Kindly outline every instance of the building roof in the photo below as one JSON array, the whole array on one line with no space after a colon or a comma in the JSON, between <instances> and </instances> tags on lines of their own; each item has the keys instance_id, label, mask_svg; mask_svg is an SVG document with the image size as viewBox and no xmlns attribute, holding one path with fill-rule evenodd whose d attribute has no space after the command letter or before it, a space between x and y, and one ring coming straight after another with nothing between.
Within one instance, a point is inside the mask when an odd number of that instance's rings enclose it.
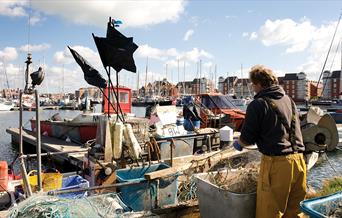
<instances>
[{"instance_id":1,"label":"building roof","mask_svg":"<svg viewBox=\"0 0 342 218\"><path fill-rule=\"evenodd\" d=\"M289 73L285 74L285 75L283 79L284 80L298 80L297 73Z\"/></svg>"},{"instance_id":2,"label":"building roof","mask_svg":"<svg viewBox=\"0 0 342 218\"><path fill-rule=\"evenodd\" d=\"M337 70L339 71L333 71L331 75L331 78L340 78L341 74L341 70Z\"/></svg>"}]
</instances>

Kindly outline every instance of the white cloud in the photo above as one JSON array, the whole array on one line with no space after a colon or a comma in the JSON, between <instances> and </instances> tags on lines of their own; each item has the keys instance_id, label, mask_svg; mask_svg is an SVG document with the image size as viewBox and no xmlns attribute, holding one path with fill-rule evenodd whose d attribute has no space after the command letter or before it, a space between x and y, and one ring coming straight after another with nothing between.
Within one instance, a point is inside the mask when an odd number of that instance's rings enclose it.
<instances>
[{"instance_id":1,"label":"white cloud","mask_svg":"<svg viewBox=\"0 0 342 218\"><path fill-rule=\"evenodd\" d=\"M27 44L20 47L19 50L22 52L27 52L28 49L28 47L30 52L38 52L46 50L50 48L50 44L46 43L41 43L43 44L38 44L34 45L30 44L30 45Z\"/></svg>"},{"instance_id":2,"label":"white cloud","mask_svg":"<svg viewBox=\"0 0 342 218\"><path fill-rule=\"evenodd\" d=\"M292 19L274 20L276 21L267 20L260 28L254 39L258 39L266 46L276 46L280 45L285 47L285 53L305 52L306 58L305 62L297 67L294 71L302 71L306 73L309 79L317 80L320 74L335 30L337 25L337 21L327 22L319 26L314 25L305 17L296 22ZM333 70L340 69L340 60L339 62L340 52L337 48L338 42L342 37L341 26L340 26L335 37L334 43L329 55L325 70ZM252 39L253 32L249 37ZM334 61L332 58L336 56Z\"/></svg>"},{"instance_id":3,"label":"white cloud","mask_svg":"<svg viewBox=\"0 0 342 218\"><path fill-rule=\"evenodd\" d=\"M265 23L259 30L259 35L258 33L259 38L265 46L280 45L287 46L286 52L289 53L304 51L309 45L316 30L309 20L304 20L299 23L297 23L291 19L285 19L281 20L277 20L273 21L267 19Z\"/></svg>"},{"instance_id":4,"label":"white cloud","mask_svg":"<svg viewBox=\"0 0 342 218\"><path fill-rule=\"evenodd\" d=\"M165 49L166 50L150 47L149 45L145 44L146 45L141 45L136 52L138 56L146 58L146 57L162 61L170 61L170 58L171 59L189 62L197 62L199 59L204 58L210 58L208 59L214 58L212 57L214 56L202 49L194 48L193 49L189 51L185 51L181 52L176 50L175 48Z\"/></svg>"},{"instance_id":5,"label":"white cloud","mask_svg":"<svg viewBox=\"0 0 342 218\"><path fill-rule=\"evenodd\" d=\"M184 10L186 3L184 0L149 1L117 1L97 0L87 1L87 4L81 4L80 1L48 1L32 0L32 6L33 8L45 14L60 16L66 20L74 23L86 25L93 25L103 27L104 28L109 16L115 16L114 19L118 19L123 21L123 26L130 26L132 27L152 25L168 21L176 22Z\"/></svg>"},{"instance_id":6,"label":"white cloud","mask_svg":"<svg viewBox=\"0 0 342 218\"><path fill-rule=\"evenodd\" d=\"M190 37L194 34L194 30L193 29L189 29L185 34L183 38L184 41L188 41Z\"/></svg>"},{"instance_id":7,"label":"white cloud","mask_svg":"<svg viewBox=\"0 0 342 218\"><path fill-rule=\"evenodd\" d=\"M15 60L18 56L18 54L16 48L11 47L7 47L2 50L0 50L0 62L5 62L3 61L7 62Z\"/></svg>"},{"instance_id":8,"label":"white cloud","mask_svg":"<svg viewBox=\"0 0 342 218\"><path fill-rule=\"evenodd\" d=\"M243 32L242 35L242 37L248 37L249 35L249 33L247 32Z\"/></svg>"},{"instance_id":9,"label":"white cloud","mask_svg":"<svg viewBox=\"0 0 342 218\"><path fill-rule=\"evenodd\" d=\"M98 53L87 47L77 45L73 46L69 46L76 51L83 57L93 66L96 68L98 68L102 66L102 64L99 56ZM76 63L72 55L67 47L63 50L65 51L57 51L54 55L54 62L58 64L67 64Z\"/></svg>"},{"instance_id":10,"label":"white cloud","mask_svg":"<svg viewBox=\"0 0 342 218\"><path fill-rule=\"evenodd\" d=\"M258 38L258 36L256 32L252 32L250 35L249 39L252 40L254 40Z\"/></svg>"},{"instance_id":11,"label":"white cloud","mask_svg":"<svg viewBox=\"0 0 342 218\"><path fill-rule=\"evenodd\" d=\"M24 7L26 6L28 2L25 0L15 0L7 1L9 0L1 1L0 6L0 15L8 16L13 17L27 16L27 14Z\"/></svg>"}]
</instances>

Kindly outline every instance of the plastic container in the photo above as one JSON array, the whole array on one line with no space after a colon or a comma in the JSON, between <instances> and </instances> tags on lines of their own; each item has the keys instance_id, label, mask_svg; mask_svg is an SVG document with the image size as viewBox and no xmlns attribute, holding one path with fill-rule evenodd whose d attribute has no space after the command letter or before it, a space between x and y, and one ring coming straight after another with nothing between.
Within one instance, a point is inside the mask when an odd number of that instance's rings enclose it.
<instances>
[{"instance_id":1,"label":"plastic container","mask_svg":"<svg viewBox=\"0 0 342 218\"><path fill-rule=\"evenodd\" d=\"M82 177L78 175L74 175L72 176L66 177L62 179L62 188L58 190L66 190L84 188L88 188L89 186L89 182ZM83 191L81 192L77 192L62 194L58 195L59 197L66 198L81 198L87 196L87 191Z\"/></svg>"},{"instance_id":2,"label":"plastic container","mask_svg":"<svg viewBox=\"0 0 342 218\"><path fill-rule=\"evenodd\" d=\"M156 196L156 181L151 182L149 185L143 176L147 173L153 172L164 169L169 168L166 164L161 163L148 166L140 167L129 169L120 169L116 171L118 183L119 182L146 181L146 183L139 184L120 188L120 192L123 202L134 211L150 210L154 208ZM167 205L173 205L177 203L178 177L178 173L173 176L169 177L166 179L160 179L159 186L159 206L161 207Z\"/></svg>"},{"instance_id":3,"label":"plastic container","mask_svg":"<svg viewBox=\"0 0 342 218\"><path fill-rule=\"evenodd\" d=\"M227 126L222 127L219 131L220 131L220 140L224 142L228 142L233 141L233 129Z\"/></svg>"},{"instance_id":4,"label":"plastic container","mask_svg":"<svg viewBox=\"0 0 342 218\"><path fill-rule=\"evenodd\" d=\"M300 207L303 212L311 218L323 218L328 217L329 212L333 211L337 208L342 201L342 192L338 192L333 194L326 196L316 198L305 200L300 203ZM336 217L338 216L333 216Z\"/></svg>"},{"instance_id":5,"label":"plastic container","mask_svg":"<svg viewBox=\"0 0 342 218\"><path fill-rule=\"evenodd\" d=\"M197 188L197 194L199 202L199 206L201 218L244 218L255 217L256 201L256 192L252 193L240 194L231 192L227 190L222 189L209 181L210 177L215 175L218 172L211 172L211 175L207 173L203 173L195 175ZM229 174L238 173L233 171L228 171ZM225 176L225 174L222 175Z\"/></svg>"},{"instance_id":6,"label":"plastic container","mask_svg":"<svg viewBox=\"0 0 342 218\"><path fill-rule=\"evenodd\" d=\"M6 161L0 161L0 191L3 191L7 190L8 186L8 166Z\"/></svg>"},{"instance_id":7,"label":"plastic container","mask_svg":"<svg viewBox=\"0 0 342 218\"><path fill-rule=\"evenodd\" d=\"M185 129L185 130L190 131L194 131L192 130L196 129L200 128L200 120L195 121L186 119L184 119L184 123L183 125Z\"/></svg>"},{"instance_id":8,"label":"plastic container","mask_svg":"<svg viewBox=\"0 0 342 218\"><path fill-rule=\"evenodd\" d=\"M56 172L52 173L43 173L41 174L42 184L43 191L45 192L62 188L62 179L63 175L59 172ZM28 178L30 186L31 186L32 192L36 192L38 187L38 176L33 174L37 174L37 170L33 170L28 173ZM22 186L25 187L23 184L23 182L22 181Z\"/></svg>"}]
</instances>

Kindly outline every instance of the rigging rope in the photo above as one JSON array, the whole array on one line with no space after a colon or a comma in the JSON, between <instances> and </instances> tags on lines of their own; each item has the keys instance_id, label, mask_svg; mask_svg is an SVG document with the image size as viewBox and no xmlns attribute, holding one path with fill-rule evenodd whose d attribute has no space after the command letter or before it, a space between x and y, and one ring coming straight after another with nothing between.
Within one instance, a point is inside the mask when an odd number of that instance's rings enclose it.
<instances>
[{"instance_id":1,"label":"rigging rope","mask_svg":"<svg viewBox=\"0 0 342 218\"><path fill-rule=\"evenodd\" d=\"M342 12L339 17L338 23L337 23L333 37L329 48L328 53L325 60L321 73L317 82L316 88L317 87L318 89L319 84L323 74L328 58L332 47L335 36L340 22L342 16ZM319 95L318 97L320 97Z\"/></svg>"}]
</instances>

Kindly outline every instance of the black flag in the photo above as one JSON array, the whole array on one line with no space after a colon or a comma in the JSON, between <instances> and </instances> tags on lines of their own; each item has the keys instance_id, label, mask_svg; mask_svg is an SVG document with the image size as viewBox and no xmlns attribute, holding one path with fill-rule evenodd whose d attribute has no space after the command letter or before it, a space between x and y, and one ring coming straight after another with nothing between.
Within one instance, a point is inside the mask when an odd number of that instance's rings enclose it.
<instances>
[{"instance_id":1,"label":"black flag","mask_svg":"<svg viewBox=\"0 0 342 218\"><path fill-rule=\"evenodd\" d=\"M125 49L123 48L119 48L114 45L113 46L112 40L108 40L107 38L99 37L93 35L94 39L96 45L102 62L105 67L111 66L112 67L118 72L122 70L123 69L125 69L132 72L136 72L136 68L132 54Z\"/></svg>"},{"instance_id":2,"label":"black flag","mask_svg":"<svg viewBox=\"0 0 342 218\"><path fill-rule=\"evenodd\" d=\"M111 22L108 22L106 38L98 37L93 35L95 43L99 52L100 57L105 67L111 66L118 72L124 69L129 71L136 72L136 68L135 63L133 58L133 54L138 47L133 41L133 37L127 37L114 28Z\"/></svg>"},{"instance_id":3,"label":"black flag","mask_svg":"<svg viewBox=\"0 0 342 218\"><path fill-rule=\"evenodd\" d=\"M79 54L68 46L69 49L75 60L81 68L84 74L84 78L88 84L93 85L100 88L104 88L107 87L107 84L105 79L101 76L99 72L95 69Z\"/></svg>"}]
</instances>

